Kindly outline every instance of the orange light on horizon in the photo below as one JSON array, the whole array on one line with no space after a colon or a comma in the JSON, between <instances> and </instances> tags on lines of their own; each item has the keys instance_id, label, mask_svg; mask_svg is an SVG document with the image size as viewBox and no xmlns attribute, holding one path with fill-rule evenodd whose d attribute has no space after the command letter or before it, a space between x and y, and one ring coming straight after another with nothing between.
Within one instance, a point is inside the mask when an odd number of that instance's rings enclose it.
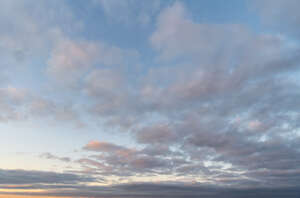
<instances>
[{"instance_id":1,"label":"orange light on horizon","mask_svg":"<svg viewBox=\"0 0 300 198\"><path fill-rule=\"evenodd\" d=\"M0 198L59 198L57 197L45 196L39 196L41 195L36 196L32 195L15 195L7 194L3 194L1 195L0 193ZM59 197L60 198L72 198L70 197Z\"/></svg>"},{"instance_id":2,"label":"orange light on horizon","mask_svg":"<svg viewBox=\"0 0 300 198\"><path fill-rule=\"evenodd\" d=\"M34 193L46 193L46 191L44 190L36 189L32 190L16 189L0 189L0 198L59 198L57 197L64 198L71 198L69 197L55 196L39 195L41 194L34 195ZM26 193L30 194L31 195L26 195ZM24 194L25 195L20 195L20 194Z\"/></svg>"}]
</instances>

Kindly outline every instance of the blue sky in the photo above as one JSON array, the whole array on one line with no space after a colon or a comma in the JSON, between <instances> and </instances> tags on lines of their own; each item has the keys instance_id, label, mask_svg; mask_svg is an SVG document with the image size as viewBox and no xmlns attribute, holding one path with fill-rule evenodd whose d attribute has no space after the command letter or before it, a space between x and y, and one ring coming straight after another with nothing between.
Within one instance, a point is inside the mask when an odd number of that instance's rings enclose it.
<instances>
[{"instance_id":1,"label":"blue sky","mask_svg":"<svg viewBox=\"0 0 300 198\"><path fill-rule=\"evenodd\" d=\"M262 197L274 197L269 189L285 197L296 197L299 192L300 170L297 166L300 162L299 101L299 64L300 15L298 11L300 4L297 0L200 0L63 0L43 1L23 0L2 0L0 4L0 132L0 197L9 194L16 197L25 195L79 197L124 197L129 195L133 197L186 197L197 197L201 191L205 197L215 191L214 198L225 192L231 197L236 197L238 189L247 197L251 197L253 193ZM174 194L169 189L179 192Z\"/></svg>"}]
</instances>

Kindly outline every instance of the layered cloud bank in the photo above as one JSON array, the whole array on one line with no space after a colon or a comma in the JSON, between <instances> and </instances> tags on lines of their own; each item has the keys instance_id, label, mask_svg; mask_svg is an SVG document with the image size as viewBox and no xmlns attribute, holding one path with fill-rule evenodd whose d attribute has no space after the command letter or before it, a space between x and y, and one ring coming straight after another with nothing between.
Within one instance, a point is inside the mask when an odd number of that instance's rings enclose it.
<instances>
[{"instance_id":1,"label":"layered cloud bank","mask_svg":"<svg viewBox=\"0 0 300 198\"><path fill-rule=\"evenodd\" d=\"M289 187L272 189L274 188L240 188L224 187L206 184L184 184L180 182L168 183L136 183L108 186L97 186L80 184L80 182L96 181L94 179L86 177L80 177L73 174L64 174L48 172L13 170L0 170L0 174L5 176L0 184L1 194L8 195L6 196L13 195L23 197L23 196L48 197L119 197L117 198L126 197L176 197L180 198L187 197L198 197L200 196L206 198L223 196L222 197L271 197L297 197L300 193L298 188Z\"/></svg>"},{"instance_id":2,"label":"layered cloud bank","mask_svg":"<svg viewBox=\"0 0 300 198\"><path fill-rule=\"evenodd\" d=\"M39 170L26 169L20 164L18 169L0 165L0 194L73 197L258 197L299 197L300 169L300 135L299 128L300 90L299 77L300 55L298 26L300 19L297 9L300 5L299 1L269 0L244 2L257 26L246 22L219 22L200 20L190 4L184 1L151 1L145 6L137 1L112 1L96 0L87 2L51 1L1 1L0 6L0 25L5 28L0 30L0 53L1 60L0 83L0 125L7 134L13 133L26 124L32 134L44 133L46 138L54 136L56 141L66 142L59 147L48 148L44 146L36 147L39 141L35 139L23 144L26 151L16 149L11 152L28 152L34 159L47 164ZM90 18L99 18L99 24L91 23ZM5 135L3 139L18 138L17 133L13 136ZM111 29L108 35L102 26ZM3 141L3 150L10 145ZM125 37L117 41L116 35ZM142 32L134 35L133 30ZM38 129L39 124L46 127ZM13 161L9 155L6 159Z\"/></svg>"}]
</instances>

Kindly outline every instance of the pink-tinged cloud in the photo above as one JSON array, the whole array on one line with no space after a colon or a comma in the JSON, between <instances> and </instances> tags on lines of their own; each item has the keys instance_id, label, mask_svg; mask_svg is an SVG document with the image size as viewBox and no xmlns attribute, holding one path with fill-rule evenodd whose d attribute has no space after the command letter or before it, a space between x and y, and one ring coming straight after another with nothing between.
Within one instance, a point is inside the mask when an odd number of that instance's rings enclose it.
<instances>
[{"instance_id":1,"label":"pink-tinged cloud","mask_svg":"<svg viewBox=\"0 0 300 198\"><path fill-rule=\"evenodd\" d=\"M120 146L110 143L106 142L93 141L91 141L83 148L86 150L94 151L105 152L114 152L122 150L128 150L124 147Z\"/></svg>"}]
</instances>

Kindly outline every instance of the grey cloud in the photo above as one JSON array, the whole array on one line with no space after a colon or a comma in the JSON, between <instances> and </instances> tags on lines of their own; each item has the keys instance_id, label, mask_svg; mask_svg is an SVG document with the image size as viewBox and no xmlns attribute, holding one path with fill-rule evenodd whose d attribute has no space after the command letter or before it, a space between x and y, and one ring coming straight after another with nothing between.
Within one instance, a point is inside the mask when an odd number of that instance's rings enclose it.
<instances>
[{"instance_id":1,"label":"grey cloud","mask_svg":"<svg viewBox=\"0 0 300 198\"><path fill-rule=\"evenodd\" d=\"M150 126L140 129L137 133L137 141L140 143L148 143L152 144L159 143L159 144L167 142L172 142L176 141L176 133L175 133L171 130L175 130L166 124L159 124Z\"/></svg>"},{"instance_id":2,"label":"grey cloud","mask_svg":"<svg viewBox=\"0 0 300 198\"><path fill-rule=\"evenodd\" d=\"M76 175L75 174L63 173L48 172L38 171L16 170L9 170L1 169L0 172L0 184L13 184L17 185L24 184L75 184L81 182L91 182L95 181L95 179L91 177Z\"/></svg>"},{"instance_id":3,"label":"grey cloud","mask_svg":"<svg viewBox=\"0 0 300 198\"><path fill-rule=\"evenodd\" d=\"M49 119L60 122L67 123L72 123L76 128L80 128L85 126L85 123L82 121L78 112L71 103L67 104L64 104L53 101L49 99L37 97L34 97L27 106L28 110L28 115L29 117L40 118Z\"/></svg>"},{"instance_id":4,"label":"grey cloud","mask_svg":"<svg viewBox=\"0 0 300 198\"><path fill-rule=\"evenodd\" d=\"M172 6L163 11L158 19L158 26L151 38L152 43L159 53L158 55L162 56L173 64L172 60L182 59L178 64L172 67L165 68L166 72L162 73L160 67L157 72L153 68L145 77L145 81L139 81L139 86L133 85L129 79L117 72L101 70L93 72L86 80L85 89L96 102L91 107L93 113L111 126L115 125L133 127L144 120L151 119L151 113L156 113L163 117L170 118L170 112L177 115L191 107L200 108L201 103L207 102L209 108L208 101L213 100L220 103L225 96L229 97L233 94L243 93L244 89L249 89L252 83L265 80L272 85L272 80L276 81L281 76L297 70L299 59L299 50L290 46L286 40L281 37L267 34L260 34L253 32L245 26L230 24L202 24L195 22L189 18L183 5L177 2ZM229 105L234 106L232 102L228 101ZM246 96L243 101L237 103L246 102Z\"/></svg>"},{"instance_id":5,"label":"grey cloud","mask_svg":"<svg viewBox=\"0 0 300 198\"><path fill-rule=\"evenodd\" d=\"M168 144L162 144L156 141L153 146L153 144L151 144L147 146L143 149L142 148L141 152L147 155L154 156L171 156L175 153L174 152L170 150L170 148Z\"/></svg>"},{"instance_id":6,"label":"grey cloud","mask_svg":"<svg viewBox=\"0 0 300 198\"><path fill-rule=\"evenodd\" d=\"M179 158L182 157L178 153L170 151L168 146L162 150L154 150L154 148L158 149L164 147L158 146L154 147L150 147L143 149L138 149L128 148L110 143L104 142L92 141L82 148L85 150L97 152L97 154L93 155L88 158L83 158L77 161L86 168L91 167L95 171L101 174L106 175L129 176L141 173L142 174L148 174L170 172L175 164L179 164L180 162ZM171 154L178 158L170 159L168 154ZM183 161L180 163L184 163Z\"/></svg>"},{"instance_id":7,"label":"grey cloud","mask_svg":"<svg viewBox=\"0 0 300 198\"><path fill-rule=\"evenodd\" d=\"M149 71L138 86L132 86L130 79L124 78L121 84L118 78L112 78L107 82L103 76L103 84L99 83L100 87L87 84L87 89L93 90L89 94L95 99L102 100L100 104L93 106L95 110L99 107L96 115L103 119L107 119L113 126L121 126L130 117L129 127L137 142L145 148L135 150L125 157L119 154L115 155L116 151L110 150L112 154L99 148L98 152L107 154L95 156L94 160L105 163L126 175L148 174L153 172L179 176L190 175L207 178L207 182L223 185L246 186L264 186L268 187L293 186L298 184L298 175L291 176L291 172L297 173L299 160L299 101L299 83L291 79L291 73L299 71L299 49L290 46L286 38L269 34L255 33L244 26L231 24L204 24L198 23L189 18L183 5L177 2L162 12L158 19L157 28L150 40L160 59L171 66ZM123 151L128 149L112 146L118 150ZM115 91L118 86L125 89ZM169 123L162 126L156 123ZM103 100L107 96L112 99ZM287 172L280 172L286 168ZM113 76L110 72L108 76Z\"/></svg>"},{"instance_id":8,"label":"grey cloud","mask_svg":"<svg viewBox=\"0 0 300 198\"><path fill-rule=\"evenodd\" d=\"M57 160L65 162L71 162L71 159L68 157L59 157L54 155L50 153L43 153L39 156L42 158L49 159Z\"/></svg>"},{"instance_id":9,"label":"grey cloud","mask_svg":"<svg viewBox=\"0 0 300 198\"><path fill-rule=\"evenodd\" d=\"M144 198L149 197L147 198L165 197L167 198L172 197L176 197L180 198L187 197L195 198L200 196L206 198L214 198L218 197L233 198L244 197L248 198L261 197L267 198L272 197L278 197L296 198L299 194L299 190L296 188L281 188L277 189L261 188L251 188L247 189L229 188L224 188L215 186L196 184L193 185L189 184L187 185L182 183L168 184L139 183L138 183L127 184L104 187L94 186L77 186L72 188L70 185L71 190L63 189L49 190L45 192L38 193L17 193L15 194L28 195L32 195L61 196L84 197L115 197L120 198L125 197Z\"/></svg>"},{"instance_id":10,"label":"grey cloud","mask_svg":"<svg viewBox=\"0 0 300 198\"><path fill-rule=\"evenodd\" d=\"M69 122L73 123L77 127L83 127L84 123L81 121L80 117L77 112L71 104L66 105L58 103L49 99L38 96L28 90L9 86L8 87L0 88L0 97L1 95L0 104L1 110L0 117L0 121L4 122L15 121L22 121L34 118L48 119L60 122Z\"/></svg>"},{"instance_id":11,"label":"grey cloud","mask_svg":"<svg viewBox=\"0 0 300 198\"><path fill-rule=\"evenodd\" d=\"M255 9L259 15L264 25L268 25L267 26L277 30L278 32L282 33L286 33L296 37L299 38L300 34L299 28L300 22L300 15L297 8L300 6L299 1L295 0L287 0L289 1L281 0L256 0L254 1L249 1L248 3L252 6L251 10Z\"/></svg>"}]
</instances>

